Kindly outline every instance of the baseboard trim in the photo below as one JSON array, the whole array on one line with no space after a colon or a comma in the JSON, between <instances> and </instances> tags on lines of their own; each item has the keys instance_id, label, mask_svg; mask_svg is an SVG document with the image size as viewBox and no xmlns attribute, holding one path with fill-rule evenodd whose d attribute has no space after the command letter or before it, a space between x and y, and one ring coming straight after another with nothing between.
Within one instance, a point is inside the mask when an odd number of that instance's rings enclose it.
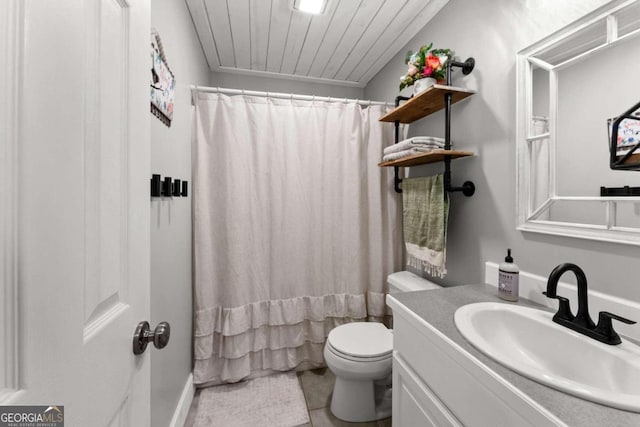
<instances>
[{"instance_id":1,"label":"baseboard trim","mask_svg":"<svg viewBox=\"0 0 640 427\"><path fill-rule=\"evenodd\" d=\"M184 388L179 400L170 424L170 427L183 427L185 423L188 413L194 397L195 391L195 387L193 383L193 375L194 374L190 373L185 384Z\"/></svg>"},{"instance_id":2,"label":"baseboard trim","mask_svg":"<svg viewBox=\"0 0 640 427\"><path fill-rule=\"evenodd\" d=\"M588 291L589 310L593 320L597 323L599 311L608 311L636 321L640 321L640 304L633 301L624 299L593 290ZM519 296L557 310L557 302L546 297L541 293L546 290L547 277L537 275L521 271L519 275ZM558 294L570 299L573 313L577 312L577 290L575 285L559 282L558 287ZM620 322L615 322L614 327L617 332L640 342L640 327L636 325L627 325ZM499 264L491 262L485 262L485 283L497 287Z\"/></svg>"}]
</instances>

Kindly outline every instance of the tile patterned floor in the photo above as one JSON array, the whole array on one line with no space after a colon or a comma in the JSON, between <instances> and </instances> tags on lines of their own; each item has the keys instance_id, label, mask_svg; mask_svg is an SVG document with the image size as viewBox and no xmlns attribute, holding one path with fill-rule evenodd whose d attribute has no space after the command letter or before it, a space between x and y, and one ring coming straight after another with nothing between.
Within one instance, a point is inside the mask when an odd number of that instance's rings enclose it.
<instances>
[{"instance_id":1,"label":"tile patterned floor","mask_svg":"<svg viewBox=\"0 0 640 427\"><path fill-rule=\"evenodd\" d=\"M325 368L317 369L298 373L298 378L301 383L309 413L310 423L298 427L348 427L352 426L363 427L392 427L391 418L372 422L362 423L351 423L342 421L334 417L329 408L332 390L335 381L335 377L329 369ZM197 391L187 417L184 427L193 427L199 396L199 391Z\"/></svg>"}]
</instances>

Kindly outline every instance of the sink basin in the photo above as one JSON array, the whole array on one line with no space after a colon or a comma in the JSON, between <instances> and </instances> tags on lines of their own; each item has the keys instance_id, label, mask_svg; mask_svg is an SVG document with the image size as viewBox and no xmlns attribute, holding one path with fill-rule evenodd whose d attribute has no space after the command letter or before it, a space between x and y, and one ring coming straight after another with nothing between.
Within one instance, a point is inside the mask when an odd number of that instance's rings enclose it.
<instances>
[{"instance_id":1,"label":"sink basin","mask_svg":"<svg viewBox=\"0 0 640 427\"><path fill-rule=\"evenodd\" d=\"M612 407L640 413L640 347L624 339L621 344L613 346L601 343L553 322L552 313L532 308L509 304L488 302L471 304L459 308L455 314L455 324L463 336L477 349L497 362L531 379L575 396Z\"/></svg>"}]
</instances>

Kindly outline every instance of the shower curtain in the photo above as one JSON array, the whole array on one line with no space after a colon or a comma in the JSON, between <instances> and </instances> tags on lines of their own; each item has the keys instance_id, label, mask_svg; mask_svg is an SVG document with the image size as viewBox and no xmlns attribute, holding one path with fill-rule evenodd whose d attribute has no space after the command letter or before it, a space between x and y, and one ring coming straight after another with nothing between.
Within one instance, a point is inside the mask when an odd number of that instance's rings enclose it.
<instances>
[{"instance_id":1,"label":"shower curtain","mask_svg":"<svg viewBox=\"0 0 640 427\"><path fill-rule=\"evenodd\" d=\"M356 103L313 101L198 93L196 99L196 136L194 164L194 335L194 382L200 386L236 381L274 371L324 366L322 351L327 334L333 327L346 322L384 317L386 313L385 298L386 276L401 266L401 234L400 201L393 191L391 174L377 165L384 147L393 143L392 127L377 120L386 110L381 106L362 107Z\"/></svg>"}]
</instances>

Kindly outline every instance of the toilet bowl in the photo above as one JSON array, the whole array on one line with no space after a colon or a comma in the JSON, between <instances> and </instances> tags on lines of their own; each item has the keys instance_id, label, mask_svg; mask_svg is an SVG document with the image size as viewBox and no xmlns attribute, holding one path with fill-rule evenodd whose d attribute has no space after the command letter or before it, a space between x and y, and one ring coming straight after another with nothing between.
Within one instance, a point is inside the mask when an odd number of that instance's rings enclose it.
<instances>
[{"instance_id":1,"label":"toilet bowl","mask_svg":"<svg viewBox=\"0 0 640 427\"><path fill-rule=\"evenodd\" d=\"M336 377L330 408L332 413L341 420L351 422L367 422L391 417L391 382L393 339L392 331L380 323L370 322L354 322L338 326L329 332L323 352L326 364ZM410 272L404 271L389 275L387 279L391 293L440 288L440 286L421 278Z\"/></svg>"},{"instance_id":2,"label":"toilet bowl","mask_svg":"<svg viewBox=\"0 0 640 427\"><path fill-rule=\"evenodd\" d=\"M336 377L331 403L331 411L339 419L351 422L363 422L386 418L391 415L391 407L390 392L384 403L384 387L389 381L392 369L392 333L385 326L379 323L356 322L342 325L330 331L324 350L324 356L326 364Z\"/></svg>"}]
</instances>

